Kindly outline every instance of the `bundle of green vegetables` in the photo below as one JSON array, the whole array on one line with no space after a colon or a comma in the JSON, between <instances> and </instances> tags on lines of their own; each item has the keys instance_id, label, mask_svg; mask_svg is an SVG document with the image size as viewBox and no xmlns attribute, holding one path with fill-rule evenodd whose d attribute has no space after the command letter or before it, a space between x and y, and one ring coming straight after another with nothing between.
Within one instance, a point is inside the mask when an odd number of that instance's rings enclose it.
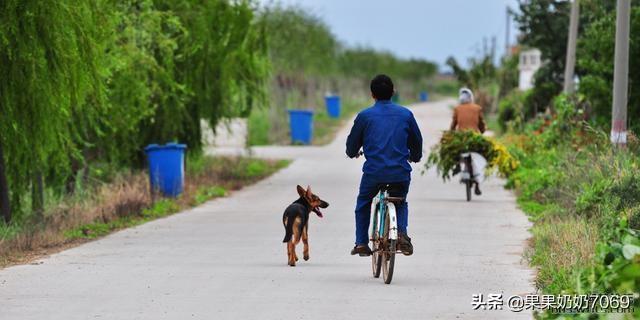
<instances>
[{"instance_id":1,"label":"bundle of green vegetables","mask_svg":"<svg viewBox=\"0 0 640 320\"><path fill-rule=\"evenodd\" d=\"M461 154L469 152L475 152L482 155L487 161L487 165L486 169L489 174L492 170L496 170L501 176L506 177L513 173L519 166L518 160L511 155L503 144L473 131L445 131L439 143L433 147L426 163L426 168L436 167L439 174L445 180L450 179L454 168L459 164Z\"/></svg>"}]
</instances>

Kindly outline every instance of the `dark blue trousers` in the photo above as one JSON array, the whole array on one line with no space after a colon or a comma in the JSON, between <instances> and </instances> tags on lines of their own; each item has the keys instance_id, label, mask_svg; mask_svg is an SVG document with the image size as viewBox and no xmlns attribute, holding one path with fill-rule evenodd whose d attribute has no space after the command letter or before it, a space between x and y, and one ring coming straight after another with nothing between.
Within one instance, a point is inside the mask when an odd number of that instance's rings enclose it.
<instances>
[{"instance_id":1,"label":"dark blue trousers","mask_svg":"<svg viewBox=\"0 0 640 320\"><path fill-rule=\"evenodd\" d=\"M411 180L396 182L380 182L379 180L363 175L360 184L355 212L356 232L356 245L361 245L368 244L369 240L369 230L371 215L371 208L372 200L379 190L380 185L385 183L397 185L397 188L390 190L390 196L406 198ZM396 204L398 231L403 233L407 233L408 219L408 204L405 200L402 204Z\"/></svg>"}]
</instances>

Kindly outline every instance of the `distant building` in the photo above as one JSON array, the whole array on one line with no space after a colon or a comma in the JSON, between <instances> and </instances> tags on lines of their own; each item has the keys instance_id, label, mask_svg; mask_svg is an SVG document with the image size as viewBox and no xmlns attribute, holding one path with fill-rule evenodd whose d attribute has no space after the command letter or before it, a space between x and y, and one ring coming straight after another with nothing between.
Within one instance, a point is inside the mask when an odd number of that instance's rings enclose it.
<instances>
[{"instance_id":1,"label":"distant building","mask_svg":"<svg viewBox=\"0 0 640 320\"><path fill-rule=\"evenodd\" d=\"M245 148L248 135L247 119L243 118L233 118L231 119L226 119L219 122L216 127L215 134L206 120L202 119L201 122L202 142L205 147L222 147Z\"/></svg>"},{"instance_id":2,"label":"distant building","mask_svg":"<svg viewBox=\"0 0 640 320\"><path fill-rule=\"evenodd\" d=\"M530 49L528 50L524 50L520 52L518 70L519 68L519 89L524 91L529 89L533 87L534 75L542 65L541 58L541 54L540 50L536 49Z\"/></svg>"}]
</instances>

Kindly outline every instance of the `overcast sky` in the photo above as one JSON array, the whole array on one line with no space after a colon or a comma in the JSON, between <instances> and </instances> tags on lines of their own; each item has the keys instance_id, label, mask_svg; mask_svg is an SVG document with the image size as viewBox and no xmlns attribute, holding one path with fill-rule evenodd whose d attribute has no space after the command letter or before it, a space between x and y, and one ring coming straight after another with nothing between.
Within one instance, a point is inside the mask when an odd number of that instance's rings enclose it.
<instances>
[{"instance_id":1,"label":"overcast sky","mask_svg":"<svg viewBox=\"0 0 640 320\"><path fill-rule=\"evenodd\" d=\"M503 55L504 49L506 22L506 7L517 8L517 0L332 0L279 0L284 4L298 4L323 18L340 40L351 45L364 45L391 51L399 56L407 58L412 57L426 58L442 65L448 56L452 55L465 65L468 57L479 54L482 50L484 36L491 44L491 37L496 36L498 53ZM515 40L516 26L512 22L511 37ZM273 0L259 0L263 4L269 4Z\"/></svg>"}]
</instances>

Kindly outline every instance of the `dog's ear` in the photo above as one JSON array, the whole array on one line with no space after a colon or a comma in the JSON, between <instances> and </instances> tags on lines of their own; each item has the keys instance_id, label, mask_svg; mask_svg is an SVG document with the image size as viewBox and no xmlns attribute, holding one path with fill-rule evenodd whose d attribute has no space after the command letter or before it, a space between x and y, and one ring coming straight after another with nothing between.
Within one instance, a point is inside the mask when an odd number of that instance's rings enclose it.
<instances>
[{"instance_id":1,"label":"dog's ear","mask_svg":"<svg viewBox=\"0 0 640 320\"><path fill-rule=\"evenodd\" d=\"M298 185L297 186L297 192L301 197L305 197L306 192L305 190L302 186Z\"/></svg>"},{"instance_id":2,"label":"dog's ear","mask_svg":"<svg viewBox=\"0 0 640 320\"><path fill-rule=\"evenodd\" d=\"M311 190L309 184L306 191L306 196L308 199L312 199L312 196L313 194Z\"/></svg>"}]
</instances>

